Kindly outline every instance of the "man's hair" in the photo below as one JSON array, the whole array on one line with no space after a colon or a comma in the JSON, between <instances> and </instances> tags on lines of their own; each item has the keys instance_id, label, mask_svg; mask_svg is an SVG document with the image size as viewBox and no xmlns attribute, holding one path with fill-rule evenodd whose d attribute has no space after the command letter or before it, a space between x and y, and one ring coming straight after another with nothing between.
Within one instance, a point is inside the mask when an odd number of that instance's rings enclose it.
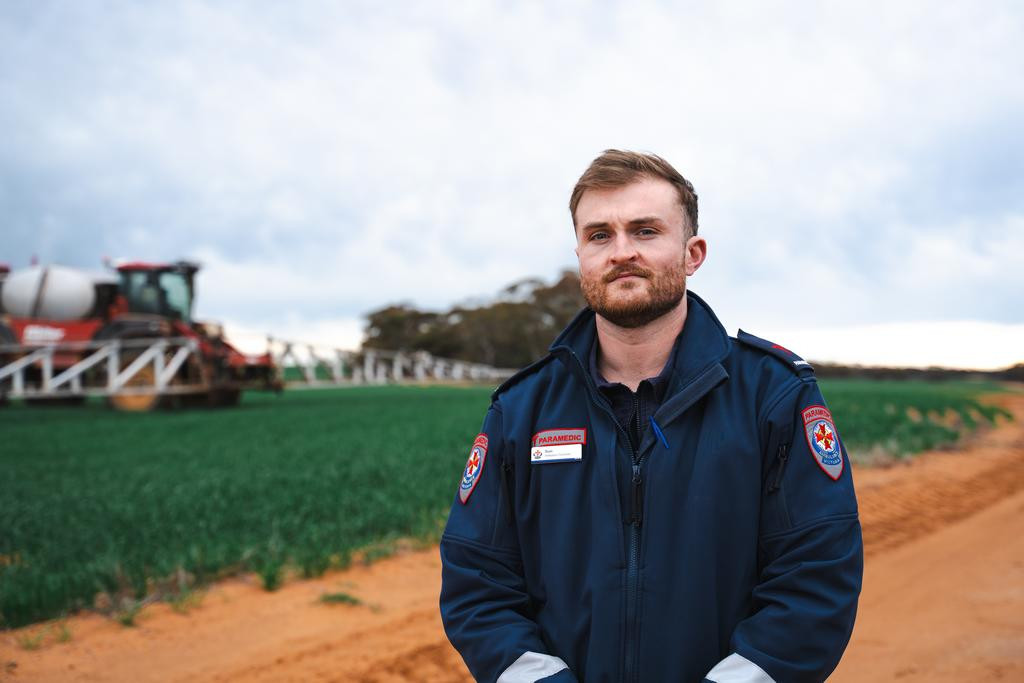
<instances>
[{"instance_id":1,"label":"man's hair","mask_svg":"<svg viewBox=\"0 0 1024 683\"><path fill-rule=\"evenodd\" d=\"M625 186L645 177L661 178L672 184L677 192L684 216L684 230L688 237L696 235L698 226L698 199L692 184L664 159L653 154L613 149L608 149L591 162L577 182L571 194L569 205L574 227L576 226L575 212L584 193L592 189L610 189Z\"/></svg>"}]
</instances>

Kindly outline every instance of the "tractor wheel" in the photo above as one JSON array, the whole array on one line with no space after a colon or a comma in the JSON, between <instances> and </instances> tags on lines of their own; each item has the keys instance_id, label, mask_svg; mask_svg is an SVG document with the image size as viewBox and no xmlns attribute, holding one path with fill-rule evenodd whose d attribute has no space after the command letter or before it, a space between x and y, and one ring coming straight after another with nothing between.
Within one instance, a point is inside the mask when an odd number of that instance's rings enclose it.
<instances>
[{"instance_id":1,"label":"tractor wheel","mask_svg":"<svg viewBox=\"0 0 1024 683\"><path fill-rule=\"evenodd\" d=\"M131 412L148 412L160 408L162 396L154 391L153 393L140 394L120 392L112 394L108 397L109 404L118 411ZM155 372L152 364L147 364L128 380L123 386L127 388L155 387L156 381ZM125 369L140 353L126 354L121 361L121 369Z\"/></svg>"},{"instance_id":2,"label":"tractor wheel","mask_svg":"<svg viewBox=\"0 0 1024 683\"><path fill-rule=\"evenodd\" d=\"M141 394L137 393L119 392L108 396L108 404L116 410L130 412L146 412L164 408L171 409L203 404L208 393L200 390L193 394L179 393L160 394L155 392L156 378L155 370L152 363L148 363L126 382L123 388L153 388L154 392ZM190 356L170 380L171 385L208 385L207 371L195 354ZM148 340L155 342L161 337L143 336L136 330L124 330L116 328L104 328L93 338L100 339ZM121 351L120 367L122 371L144 352L140 350ZM174 354L174 350L167 350L164 361L169 362ZM106 381L105 372L98 367L97 372L103 372L102 381Z\"/></svg>"}]
</instances>

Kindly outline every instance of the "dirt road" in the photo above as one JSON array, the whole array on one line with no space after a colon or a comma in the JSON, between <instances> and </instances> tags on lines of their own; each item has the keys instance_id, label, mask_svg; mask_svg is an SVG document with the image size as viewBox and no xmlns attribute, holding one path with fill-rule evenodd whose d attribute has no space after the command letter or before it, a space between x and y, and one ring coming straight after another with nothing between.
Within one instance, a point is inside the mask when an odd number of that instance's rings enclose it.
<instances>
[{"instance_id":1,"label":"dirt road","mask_svg":"<svg viewBox=\"0 0 1024 683\"><path fill-rule=\"evenodd\" d=\"M853 641L831 681L905 681L1024 680L1024 473L1024 396L1005 396L1000 399L1017 420L977 437L961 451L930 453L905 466L855 470L867 555L864 591ZM0 634L0 681L255 681L458 682L472 680L444 637L436 609L440 570L435 548L289 585L274 593L265 593L252 577L224 582L210 589L199 606L182 615L161 604L145 609L132 629L95 615L71 618L63 643L55 626L34 643L41 627ZM329 605L319 602L320 595L342 591L358 598L362 605Z\"/></svg>"}]
</instances>

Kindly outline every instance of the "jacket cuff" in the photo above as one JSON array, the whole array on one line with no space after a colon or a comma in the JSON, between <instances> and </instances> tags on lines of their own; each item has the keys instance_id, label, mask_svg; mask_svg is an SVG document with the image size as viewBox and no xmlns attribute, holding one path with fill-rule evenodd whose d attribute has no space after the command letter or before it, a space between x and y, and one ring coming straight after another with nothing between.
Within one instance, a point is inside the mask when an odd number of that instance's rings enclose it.
<instances>
[{"instance_id":1,"label":"jacket cuff","mask_svg":"<svg viewBox=\"0 0 1024 683\"><path fill-rule=\"evenodd\" d=\"M718 663L705 677L704 681L711 683L775 683L773 679L762 669L757 664L734 652Z\"/></svg>"},{"instance_id":2,"label":"jacket cuff","mask_svg":"<svg viewBox=\"0 0 1024 683\"><path fill-rule=\"evenodd\" d=\"M547 683L567 683L576 681L575 677L571 674L566 663L560 658L545 654L530 651L526 651L499 676L496 683L536 683L540 681Z\"/></svg>"}]
</instances>

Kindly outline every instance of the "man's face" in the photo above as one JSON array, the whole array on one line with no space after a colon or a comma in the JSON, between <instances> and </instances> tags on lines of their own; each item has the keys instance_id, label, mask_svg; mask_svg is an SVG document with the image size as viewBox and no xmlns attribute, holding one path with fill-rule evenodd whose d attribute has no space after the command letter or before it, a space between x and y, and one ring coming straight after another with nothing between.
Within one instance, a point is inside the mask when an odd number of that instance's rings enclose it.
<instances>
[{"instance_id":1,"label":"man's face","mask_svg":"<svg viewBox=\"0 0 1024 683\"><path fill-rule=\"evenodd\" d=\"M615 325L626 328L641 327L676 308L686 293L686 279L702 262L706 247L703 238L693 237L686 240L683 213L675 187L663 179L644 177L626 186L603 190L588 190L582 196L576 211L577 253L584 297L595 312Z\"/></svg>"}]
</instances>

